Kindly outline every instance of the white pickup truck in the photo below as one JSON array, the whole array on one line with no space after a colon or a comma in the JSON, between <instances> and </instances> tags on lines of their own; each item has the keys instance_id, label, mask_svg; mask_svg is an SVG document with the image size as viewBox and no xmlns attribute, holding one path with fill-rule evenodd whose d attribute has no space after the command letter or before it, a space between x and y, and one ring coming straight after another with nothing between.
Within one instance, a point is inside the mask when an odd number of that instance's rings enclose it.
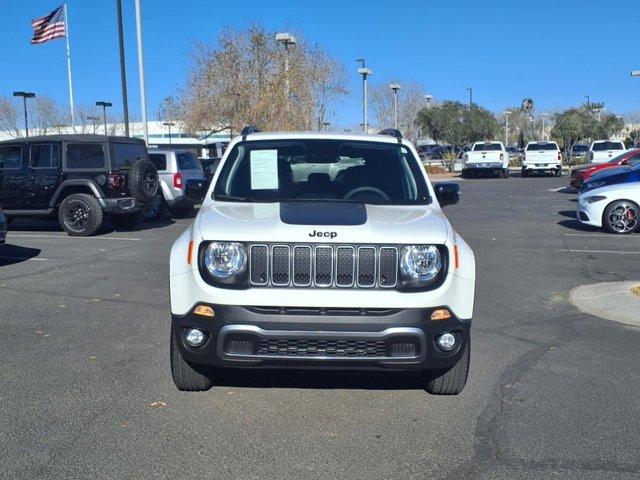
<instances>
[{"instance_id":1,"label":"white pickup truck","mask_svg":"<svg viewBox=\"0 0 640 480\"><path fill-rule=\"evenodd\" d=\"M505 178L509 177L509 156L501 142L489 141L485 142L477 142L473 144L471 151L465 153L463 159L462 177L473 177L483 173L486 174L497 174L500 178Z\"/></svg>"},{"instance_id":2,"label":"white pickup truck","mask_svg":"<svg viewBox=\"0 0 640 480\"><path fill-rule=\"evenodd\" d=\"M592 142L586 157L586 163L598 164L606 162L626 151L626 147L622 141L601 140L597 140Z\"/></svg>"},{"instance_id":3,"label":"white pickup truck","mask_svg":"<svg viewBox=\"0 0 640 480\"><path fill-rule=\"evenodd\" d=\"M562 156L559 148L556 142L542 141L530 142L526 145L522 158L522 176L525 177L534 171L541 172L549 171L557 176L562 176Z\"/></svg>"}]
</instances>

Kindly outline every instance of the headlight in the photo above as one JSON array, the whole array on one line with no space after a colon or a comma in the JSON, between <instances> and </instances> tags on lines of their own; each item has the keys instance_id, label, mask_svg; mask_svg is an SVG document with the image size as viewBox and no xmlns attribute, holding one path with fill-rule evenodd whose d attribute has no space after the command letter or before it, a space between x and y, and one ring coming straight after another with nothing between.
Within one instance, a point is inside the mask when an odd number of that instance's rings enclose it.
<instances>
[{"instance_id":1,"label":"headlight","mask_svg":"<svg viewBox=\"0 0 640 480\"><path fill-rule=\"evenodd\" d=\"M582 200L586 203L594 203L599 201L604 200L608 197L604 196L600 196L602 195L598 196L592 196L586 197Z\"/></svg>"},{"instance_id":2,"label":"headlight","mask_svg":"<svg viewBox=\"0 0 640 480\"><path fill-rule=\"evenodd\" d=\"M227 288L247 288L247 257L246 248L242 243L232 242L212 242L207 244L203 244L200 250L200 268L201 274L206 281L215 286L223 286Z\"/></svg>"},{"instance_id":3,"label":"headlight","mask_svg":"<svg viewBox=\"0 0 640 480\"><path fill-rule=\"evenodd\" d=\"M214 277L223 278L227 278L235 274L241 269L245 262L246 256L244 246L238 243L224 242L213 242L208 245L205 251L204 258L204 263L206 268Z\"/></svg>"},{"instance_id":4,"label":"headlight","mask_svg":"<svg viewBox=\"0 0 640 480\"><path fill-rule=\"evenodd\" d=\"M418 288L425 287L433 283L438 277L443 268L443 258L439 249L433 245L408 245L402 248L400 265L401 285L406 288Z\"/></svg>"}]
</instances>

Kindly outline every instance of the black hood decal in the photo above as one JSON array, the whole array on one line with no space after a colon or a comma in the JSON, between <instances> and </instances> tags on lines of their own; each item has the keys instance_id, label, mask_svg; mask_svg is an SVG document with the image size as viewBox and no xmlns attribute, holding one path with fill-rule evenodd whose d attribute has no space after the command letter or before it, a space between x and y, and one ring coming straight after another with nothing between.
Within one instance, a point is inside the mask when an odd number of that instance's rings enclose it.
<instances>
[{"instance_id":1,"label":"black hood decal","mask_svg":"<svg viewBox=\"0 0 640 480\"><path fill-rule=\"evenodd\" d=\"M365 205L360 203L336 202L327 201L325 202L282 202L280 205L280 217L281 221L287 224L298 225L312 225L316 226L327 225L364 225L367 221L367 213Z\"/></svg>"}]
</instances>

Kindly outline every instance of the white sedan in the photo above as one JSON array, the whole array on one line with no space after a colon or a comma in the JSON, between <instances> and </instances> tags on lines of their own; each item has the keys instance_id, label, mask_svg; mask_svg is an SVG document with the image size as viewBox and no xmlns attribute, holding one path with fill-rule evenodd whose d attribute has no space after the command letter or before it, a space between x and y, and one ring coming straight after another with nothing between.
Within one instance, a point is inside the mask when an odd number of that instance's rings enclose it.
<instances>
[{"instance_id":1,"label":"white sedan","mask_svg":"<svg viewBox=\"0 0 640 480\"><path fill-rule=\"evenodd\" d=\"M577 219L584 224L603 228L611 233L624 234L638 231L640 223L640 182L631 182L608 185L582 192L578 198Z\"/></svg>"}]
</instances>

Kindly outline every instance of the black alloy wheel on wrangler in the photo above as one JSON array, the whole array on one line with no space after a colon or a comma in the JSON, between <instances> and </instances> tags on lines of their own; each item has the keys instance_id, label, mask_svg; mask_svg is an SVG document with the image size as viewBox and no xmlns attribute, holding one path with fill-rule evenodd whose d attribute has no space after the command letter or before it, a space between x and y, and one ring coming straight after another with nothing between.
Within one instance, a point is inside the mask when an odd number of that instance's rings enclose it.
<instances>
[{"instance_id":1,"label":"black alloy wheel on wrangler","mask_svg":"<svg viewBox=\"0 0 640 480\"><path fill-rule=\"evenodd\" d=\"M97 199L91 195L87 194L72 194L64 199L61 203L58 212L59 223L70 236L90 236L96 233L102 225L103 219L103 211Z\"/></svg>"},{"instance_id":2,"label":"black alloy wheel on wrangler","mask_svg":"<svg viewBox=\"0 0 640 480\"><path fill-rule=\"evenodd\" d=\"M144 159L140 159L132 167L129 176L129 182L131 193L136 200L143 203L147 203L153 200L158 190L159 184L157 169L153 163Z\"/></svg>"}]
</instances>

